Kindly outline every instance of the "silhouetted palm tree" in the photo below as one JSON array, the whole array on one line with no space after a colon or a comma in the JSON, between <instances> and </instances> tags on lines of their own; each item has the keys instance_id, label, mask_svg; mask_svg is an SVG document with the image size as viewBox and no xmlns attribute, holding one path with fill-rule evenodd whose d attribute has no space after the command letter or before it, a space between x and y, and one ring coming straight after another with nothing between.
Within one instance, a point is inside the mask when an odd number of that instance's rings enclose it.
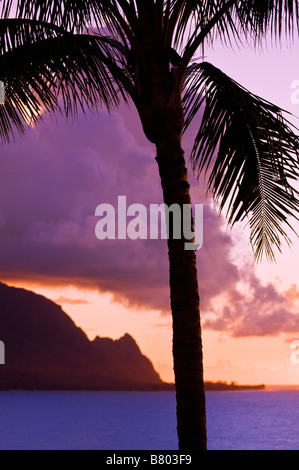
<instances>
[{"instance_id":1,"label":"silhouetted palm tree","mask_svg":"<svg viewBox=\"0 0 299 470\"><path fill-rule=\"evenodd\" d=\"M281 237L289 241L283 225L291 223L286 219L298 210L297 195L290 182L298 177L298 138L278 107L251 93L206 60L195 59L195 54L218 37L229 43L248 38L259 41L269 32L279 40L282 35L298 34L299 6L295 0L123 0L18 0L17 20L7 19L12 1L4 1L3 19L0 24L1 43L0 78L6 82L7 99L0 116L0 131L3 138L8 136L13 126L22 129L22 118L37 118L39 104L49 109L58 109L57 98L62 94L67 113L75 111L78 104L92 106L98 102L110 109L118 104L120 96L133 101L139 114L146 137L155 145L165 204L191 204L182 140L183 133L194 119L198 117L198 130L191 156L194 169L198 174L208 173L208 188L219 203L220 209L226 207L230 225L248 218L251 231L251 240L257 260L265 253L272 260L275 248L280 249ZM173 318L173 350L176 387L179 448L184 451L206 449L206 419L198 287L195 251L184 251L184 238L177 240L170 236L168 241L170 270L171 307Z\"/></svg>"}]
</instances>

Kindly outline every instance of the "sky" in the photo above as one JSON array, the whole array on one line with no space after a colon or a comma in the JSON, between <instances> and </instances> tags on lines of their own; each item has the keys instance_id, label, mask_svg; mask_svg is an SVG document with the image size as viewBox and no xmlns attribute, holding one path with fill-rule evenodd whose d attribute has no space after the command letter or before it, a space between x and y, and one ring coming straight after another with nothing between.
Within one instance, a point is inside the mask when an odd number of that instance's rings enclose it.
<instances>
[{"instance_id":1,"label":"sky","mask_svg":"<svg viewBox=\"0 0 299 470\"><path fill-rule=\"evenodd\" d=\"M143 353L149 357L164 380L172 382L172 339L169 300L167 248L165 240L98 240L95 235L96 218L95 209L99 204L108 203L116 207L118 195L126 195L128 204L141 203L147 206L162 203L162 195L153 146L145 140L134 108L121 105L118 111L110 115L104 109L97 114L80 115L75 122L68 121L62 116L52 117L45 115L40 124L1 149L0 170L0 280L10 285L24 287L44 295L58 303L86 333L91 340L96 336L118 338L127 332L135 338ZM270 264L265 260L257 266L254 262L247 229L242 225L230 230L206 193L204 180L196 181L189 166L192 202L204 204L204 243L197 255L204 351L205 380L235 381L239 383L299 384L299 364L291 362L292 342L299 339L299 283L298 268L299 242L294 236L292 249L285 245L281 254L277 253L276 264ZM221 45L205 52L206 58L251 91L277 104L295 115L299 115L299 106L296 102L291 84L298 79L298 41L291 47L271 47L262 53L253 51L249 47L233 52ZM194 125L186 135L183 142L187 160L195 130ZM292 220L293 226L298 229L298 222ZM291 117L292 121L298 124L296 117Z\"/></svg>"}]
</instances>

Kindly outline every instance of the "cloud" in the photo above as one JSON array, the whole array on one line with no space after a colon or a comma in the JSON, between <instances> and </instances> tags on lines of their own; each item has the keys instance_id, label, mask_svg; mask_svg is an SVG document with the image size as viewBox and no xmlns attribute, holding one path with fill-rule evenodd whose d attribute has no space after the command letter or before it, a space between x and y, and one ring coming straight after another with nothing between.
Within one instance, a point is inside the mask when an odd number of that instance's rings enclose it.
<instances>
[{"instance_id":1,"label":"cloud","mask_svg":"<svg viewBox=\"0 0 299 470\"><path fill-rule=\"evenodd\" d=\"M162 203L162 193L153 146L142 137L140 125L133 111L122 108L120 115L110 115L104 111L83 117L73 123L67 122L63 117L53 118L45 117L43 124L29 131L10 146L3 147L0 162L0 275L3 280L30 280L53 285L70 285L93 288L113 294L114 299L132 308L156 309L167 314L170 310L169 289L168 285L169 273L166 240L98 240L95 235L95 227L98 220L94 211L101 202L117 206L117 196L126 195L128 204L141 203L147 206ZM205 193L204 182L197 183L190 174L193 203L204 203L204 246L197 252L199 285L204 327L228 332L233 336L277 334L281 331L294 332L299 326L291 297L297 295L296 286L285 294L279 293L273 285L263 286L260 280L255 277L253 267L248 268L248 273L232 260L233 237L225 231L223 219L217 215ZM191 138L189 133L184 142L187 157L190 150ZM240 288L242 281L246 289Z\"/></svg>"},{"instance_id":2,"label":"cloud","mask_svg":"<svg viewBox=\"0 0 299 470\"><path fill-rule=\"evenodd\" d=\"M53 301L58 304L81 305L86 305L90 304L90 302L83 299L73 299L62 296L61 296Z\"/></svg>"},{"instance_id":3,"label":"cloud","mask_svg":"<svg viewBox=\"0 0 299 470\"><path fill-rule=\"evenodd\" d=\"M247 272L240 270L240 277L243 283L246 287L245 293L243 288L243 292L235 288L226 292L225 297L226 302L217 313L206 319L204 325L206 328L218 331L225 331L234 337L257 336L277 336L283 333L295 333L299 331L299 318L298 311L295 304L286 296L278 291L275 286L269 283L264 285L256 276L252 270Z\"/></svg>"},{"instance_id":4,"label":"cloud","mask_svg":"<svg viewBox=\"0 0 299 470\"><path fill-rule=\"evenodd\" d=\"M299 300L299 292L298 288L296 284L292 284L288 290L283 293L288 300L293 301Z\"/></svg>"}]
</instances>

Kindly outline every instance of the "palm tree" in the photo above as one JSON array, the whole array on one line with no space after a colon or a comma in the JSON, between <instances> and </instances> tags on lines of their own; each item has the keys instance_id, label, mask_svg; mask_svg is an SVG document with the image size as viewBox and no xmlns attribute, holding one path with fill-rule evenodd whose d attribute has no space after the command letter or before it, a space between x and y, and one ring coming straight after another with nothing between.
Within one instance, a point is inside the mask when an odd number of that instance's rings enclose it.
<instances>
[{"instance_id":1,"label":"palm tree","mask_svg":"<svg viewBox=\"0 0 299 470\"><path fill-rule=\"evenodd\" d=\"M297 194L291 183L298 177L298 137L280 108L251 93L210 63L194 58L218 37L229 45L253 38L259 44L268 32L279 41L282 36L298 34L299 5L297 0L201 0L18 0L17 19L9 19L12 1L3 1L3 11L0 29L1 39L0 77L7 85L6 105L1 107L0 130L2 138L7 137L15 127L22 131L24 119L37 119L41 105L48 109L58 109L60 94L67 113L76 111L77 105L103 105L110 109L117 105L120 97L133 101L139 114L145 135L155 146L165 204L191 204L185 159L182 147L182 135L191 122L198 119L198 130L191 156L194 171L208 175L207 186L222 210L226 208L229 224L248 219L255 256L259 261L264 253L273 260L275 248L281 249L281 237L290 242L285 227L292 228L288 219L298 210ZM173 349L177 404L177 426L180 451L207 449L207 444L200 309L195 251L184 250L185 239L174 239L170 234L168 242L170 274L170 294L173 323Z\"/></svg>"}]
</instances>

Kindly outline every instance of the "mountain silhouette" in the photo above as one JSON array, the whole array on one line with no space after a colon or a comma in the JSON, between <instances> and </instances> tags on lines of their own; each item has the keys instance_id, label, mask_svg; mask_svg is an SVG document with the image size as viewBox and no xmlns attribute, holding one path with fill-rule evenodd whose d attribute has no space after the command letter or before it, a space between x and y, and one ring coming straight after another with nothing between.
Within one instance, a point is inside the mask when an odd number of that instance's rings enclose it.
<instances>
[{"instance_id":1,"label":"mountain silhouette","mask_svg":"<svg viewBox=\"0 0 299 470\"><path fill-rule=\"evenodd\" d=\"M118 340L97 337L91 342L86 335L59 306L49 299L24 289L10 287L0 282L0 340L4 342L5 348L5 365L0 365L0 389L75 390L155 390L171 389L172 385L163 382L148 358L142 354L134 339L128 333Z\"/></svg>"}]
</instances>

